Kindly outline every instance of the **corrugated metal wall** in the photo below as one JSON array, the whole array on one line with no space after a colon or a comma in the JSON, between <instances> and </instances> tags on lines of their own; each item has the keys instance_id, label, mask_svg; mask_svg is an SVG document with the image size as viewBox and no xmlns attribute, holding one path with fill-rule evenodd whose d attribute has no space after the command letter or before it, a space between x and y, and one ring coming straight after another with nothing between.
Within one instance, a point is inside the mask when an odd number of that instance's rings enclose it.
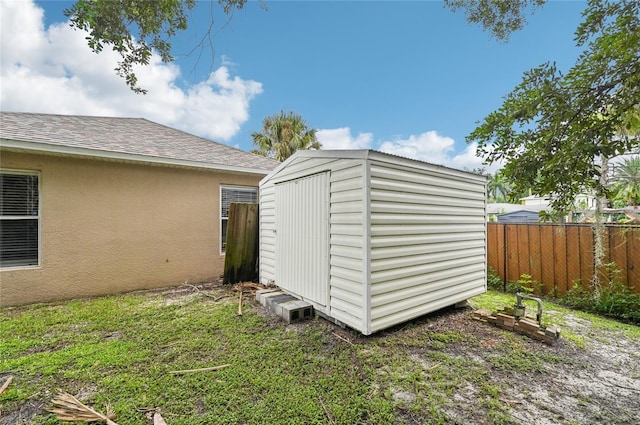
<instances>
[{"instance_id":1,"label":"corrugated metal wall","mask_svg":"<svg viewBox=\"0 0 640 425\"><path fill-rule=\"evenodd\" d=\"M320 306L320 311L356 329L363 329L364 285L363 265L364 229L366 212L363 203L363 194L366 190L363 172L366 163L361 159L351 160L336 158L299 158L260 185L260 282L264 284L274 283L282 288L296 292L282 285L276 278L276 260L279 256L280 243L284 244L282 232L276 233L276 186L330 170L329 177L329 198L327 202L329 209L329 258L326 262L329 268L329 292L330 300L325 307ZM314 270L307 268L304 272L311 275Z\"/></svg>"},{"instance_id":2,"label":"corrugated metal wall","mask_svg":"<svg viewBox=\"0 0 640 425\"><path fill-rule=\"evenodd\" d=\"M276 247L276 282L278 286L304 299L326 307L328 305L329 281L329 172L325 172L284 182L275 185Z\"/></svg>"},{"instance_id":3,"label":"corrugated metal wall","mask_svg":"<svg viewBox=\"0 0 640 425\"><path fill-rule=\"evenodd\" d=\"M275 245L276 241L275 234L275 185L268 184L261 187L259 193L259 215L260 219L259 228L259 282L264 285L269 285L275 283Z\"/></svg>"},{"instance_id":4,"label":"corrugated metal wall","mask_svg":"<svg viewBox=\"0 0 640 425\"><path fill-rule=\"evenodd\" d=\"M367 257L366 227L367 215L364 200L367 189L365 182L365 161L350 161L344 160L331 172L330 219L330 273L331 307L330 316L356 329L362 329L365 324L365 273Z\"/></svg>"},{"instance_id":5,"label":"corrugated metal wall","mask_svg":"<svg viewBox=\"0 0 640 425\"><path fill-rule=\"evenodd\" d=\"M434 171L408 168L373 160L370 164L371 286L371 321L369 331L373 332L469 298L484 292L486 288L485 219L485 199L484 178L446 169Z\"/></svg>"},{"instance_id":6,"label":"corrugated metal wall","mask_svg":"<svg viewBox=\"0 0 640 425\"><path fill-rule=\"evenodd\" d=\"M330 169L330 165L336 159L324 159L326 158L310 159L302 158L284 168L275 175L260 184L260 191L259 195L260 203L260 230L259 269L260 267L259 282L266 285L275 283L276 275L275 277L276 270L275 261L276 257L275 190L275 184L320 172L326 171Z\"/></svg>"}]
</instances>

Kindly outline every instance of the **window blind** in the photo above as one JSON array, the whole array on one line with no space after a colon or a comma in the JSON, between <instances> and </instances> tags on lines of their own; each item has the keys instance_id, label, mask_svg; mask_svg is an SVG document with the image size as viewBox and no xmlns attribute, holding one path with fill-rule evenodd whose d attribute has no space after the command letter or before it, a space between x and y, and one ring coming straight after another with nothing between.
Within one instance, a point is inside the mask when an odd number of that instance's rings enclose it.
<instances>
[{"instance_id":1,"label":"window blind","mask_svg":"<svg viewBox=\"0 0 640 425\"><path fill-rule=\"evenodd\" d=\"M39 193L38 176L33 174L27 174L0 172L0 267L12 267L37 265L39 261Z\"/></svg>"}]
</instances>

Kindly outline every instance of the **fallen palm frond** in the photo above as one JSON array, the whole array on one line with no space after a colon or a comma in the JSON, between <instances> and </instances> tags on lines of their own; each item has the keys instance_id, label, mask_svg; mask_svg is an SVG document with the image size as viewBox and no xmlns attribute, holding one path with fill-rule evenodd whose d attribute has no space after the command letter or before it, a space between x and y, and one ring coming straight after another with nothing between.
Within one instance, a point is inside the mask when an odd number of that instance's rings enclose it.
<instances>
[{"instance_id":1,"label":"fallen palm frond","mask_svg":"<svg viewBox=\"0 0 640 425\"><path fill-rule=\"evenodd\" d=\"M217 297L213 295L203 292L197 286L187 283L189 281L185 281L184 287L185 286L187 286L192 288L199 294L206 297L214 299L214 301L218 301L223 298L227 298L225 296Z\"/></svg>"},{"instance_id":2,"label":"fallen palm frond","mask_svg":"<svg viewBox=\"0 0 640 425\"><path fill-rule=\"evenodd\" d=\"M13 379L13 376L9 376L7 379L0 388L0 395L4 393L9 386Z\"/></svg>"},{"instance_id":3,"label":"fallen palm frond","mask_svg":"<svg viewBox=\"0 0 640 425\"><path fill-rule=\"evenodd\" d=\"M59 391L59 393L53 398L52 403L55 407L47 410L52 413L54 413L59 420L73 422L103 422L109 425L118 425L110 419L114 417L109 406L107 406L107 415L102 414L85 405L73 396L63 391Z\"/></svg>"},{"instance_id":4,"label":"fallen palm frond","mask_svg":"<svg viewBox=\"0 0 640 425\"><path fill-rule=\"evenodd\" d=\"M333 332L331 333L339 339L347 343L352 346L354 346L354 344L348 339L341 336L335 332Z\"/></svg>"},{"instance_id":5,"label":"fallen palm frond","mask_svg":"<svg viewBox=\"0 0 640 425\"><path fill-rule=\"evenodd\" d=\"M153 418L153 425L167 425L167 424L160 414L161 413L155 412Z\"/></svg>"}]
</instances>

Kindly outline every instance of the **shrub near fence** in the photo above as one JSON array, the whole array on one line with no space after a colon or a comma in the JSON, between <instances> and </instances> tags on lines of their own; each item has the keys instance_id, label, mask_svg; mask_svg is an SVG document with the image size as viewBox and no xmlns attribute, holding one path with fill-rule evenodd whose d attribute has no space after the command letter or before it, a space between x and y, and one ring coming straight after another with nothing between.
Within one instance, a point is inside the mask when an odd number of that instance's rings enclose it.
<instances>
[{"instance_id":1,"label":"shrub near fence","mask_svg":"<svg viewBox=\"0 0 640 425\"><path fill-rule=\"evenodd\" d=\"M587 286L592 280L594 269L594 240L593 227L588 224L560 224L526 223L511 224L499 223L487 223L488 265L496 271L503 280L516 282L522 274L528 274L534 280L542 284L542 292L563 295L578 281ZM619 279L634 291L640 293L640 226L604 225L605 255L604 264L615 262L617 268L620 272ZM599 271L606 276L606 267Z\"/></svg>"}]
</instances>

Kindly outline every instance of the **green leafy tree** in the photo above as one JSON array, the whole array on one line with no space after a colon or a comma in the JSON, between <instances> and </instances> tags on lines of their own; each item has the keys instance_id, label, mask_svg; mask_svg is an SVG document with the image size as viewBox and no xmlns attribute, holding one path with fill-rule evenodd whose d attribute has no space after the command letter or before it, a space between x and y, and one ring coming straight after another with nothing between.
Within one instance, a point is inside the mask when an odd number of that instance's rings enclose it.
<instances>
[{"instance_id":1,"label":"green leafy tree","mask_svg":"<svg viewBox=\"0 0 640 425\"><path fill-rule=\"evenodd\" d=\"M594 193L602 200L607 199L607 159L638 149L639 139L629 131L619 131L632 126L640 99L640 0L589 0L582 15L584 19L575 32L576 45L584 49L571 69L564 73L550 61L526 72L520 84L506 96L501 107L487 116L467 138L468 142L478 142L478 156L483 156L488 164L498 161L506 163L503 172L518 192L528 188L540 195L552 195L552 207L558 212L569 211L577 193L586 190ZM507 1L518 11L492 15L492 10L500 10L501 0L448 0L450 5L467 8L468 21L478 22L498 38L507 39L509 32L522 26L525 21L516 19L529 6L541 6L543 1ZM597 299L600 295L600 285L597 270L602 268L605 255L604 230L598 208L594 228L595 239L593 289ZM515 24L504 26L500 20L516 17ZM474 18L473 11L481 18Z\"/></svg>"},{"instance_id":2,"label":"green leafy tree","mask_svg":"<svg viewBox=\"0 0 640 425\"><path fill-rule=\"evenodd\" d=\"M493 36L502 41L507 41L512 33L523 28L526 23L526 15L534 12L545 4L547 0L445 0L445 4L454 11L459 9L463 9L469 22L482 25L485 29L489 30Z\"/></svg>"},{"instance_id":3,"label":"green leafy tree","mask_svg":"<svg viewBox=\"0 0 640 425\"><path fill-rule=\"evenodd\" d=\"M266 117L263 121L263 126L261 131L252 133L253 144L257 147L251 152L267 157L272 158L282 162L292 155L296 150L320 149L321 145L316 138L316 130L308 128L303 118L293 112L286 112L282 111L275 115Z\"/></svg>"},{"instance_id":4,"label":"green leafy tree","mask_svg":"<svg viewBox=\"0 0 640 425\"><path fill-rule=\"evenodd\" d=\"M559 70L554 63L545 63L525 73L522 82L505 97L503 105L496 111L488 115L479 126L467 137L467 142L478 142L478 153L489 163L500 161L506 163L502 171L518 192L528 188L540 195L553 194L553 205L557 211L568 211L577 193L586 189L602 196L606 194L606 181L601 180L602 158L612 158L638 147L638 139L628 132L620 134L619 129L624 127L640 103L640 3L636 0L606 1L590 0L583 14L584 19L575 32L577 45L585 48L575 64L566 74ZM481 21L486 28L495 32L490 22ZM502 3L493 1L479 1L480 5Z\"/></svg>"},{"instance_id":5,"label":"green leafy tree","mask_svg":"<svg viewBox=\"0 0 640 425\"><path fill-rule=\"evenodd\" d=\"M196 0L79 0L70 8L65 10L65 14L69 19L72 27L88 31L87 42L92 51L99 53L106 46L110 46L123 57L114 71L125 80L128 86L136 93L146 93L146 90L138 86L137 78L133 70L134 65L148 65L154 49L164 63L173 61L170 39L179 31L187 29L188 13L196 4ZM218 0L225 14L230 16L235 9L241 9L248 0Z\"/></svg>"}]
</instances>

